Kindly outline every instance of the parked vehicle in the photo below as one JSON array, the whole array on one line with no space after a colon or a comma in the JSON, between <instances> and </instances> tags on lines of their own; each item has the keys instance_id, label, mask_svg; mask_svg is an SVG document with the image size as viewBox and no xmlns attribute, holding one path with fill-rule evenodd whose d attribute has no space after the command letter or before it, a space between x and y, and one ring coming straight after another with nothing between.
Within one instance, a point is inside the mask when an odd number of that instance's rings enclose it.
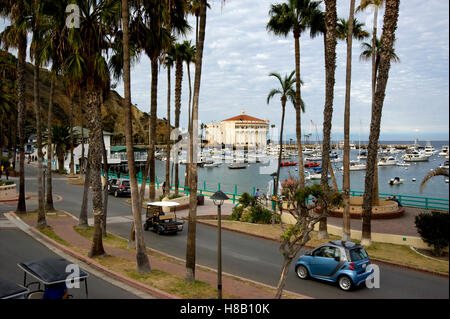
<instances>
[{"instance_id":1,"label":"parked vehicle","mask_svg":"<svg viewBox=\"0 0 450 319\"><path fill-rule=\"evenodd\" d=\"M369 256L362 246L349 241L330 241L306 253L299 258L295 266L295 271L298 277L305 280L309 277L335 283L344 291L348 291L363 284L369 276L373 273L373 269L369 268L370 263Z\"/></svg>"},{"instance_id":2,"label":"parked vehicle","mask_svg":"<svg viewBox=\"0 0 450 319\"><path fill-rule=\"evenodd\" d=\"M126 196L130 197L131 195L130 182L128 179L110 179L108 185L108 194L112 194L116 197L122 196Z\"/></svg>"},{"instance_id":3,"label":"parked vehicle","mask_svg":"<svg viewBox=\"0 0 450 319\"><path fill-rule=\"evenodd\" d=\"M176 233L183 230L184 223L177 220L175 209L173 213L170 212L166 213L163 212L163 207L169 208L178 206L180 204L176 202L163 201L159 202L147 203L146 220L143 226L146 231L150 229L159 234L172 233Z\"/></svg>"}]
</instances>

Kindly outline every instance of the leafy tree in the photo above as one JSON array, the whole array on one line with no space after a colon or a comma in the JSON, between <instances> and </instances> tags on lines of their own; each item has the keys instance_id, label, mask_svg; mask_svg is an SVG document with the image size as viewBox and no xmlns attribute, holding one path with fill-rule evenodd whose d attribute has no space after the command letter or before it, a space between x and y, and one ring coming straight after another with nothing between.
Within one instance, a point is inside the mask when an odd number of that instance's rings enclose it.
<instances>
[{"instance_id":1,"label":"leafy tree","mask_svg":"<svg viewBox=\"0 0 450 319\"><path fill-rule=\"evenodd\" d=\"M415 216L415 224L418 232L424 241L426 243L433 247L433 253L437 256L442 256L442 250L449 245L449 234L450 218L448 212L440 212L434 211L430 213L429 212L418 214L420 215Z\"/></svg>"}]
</instances>

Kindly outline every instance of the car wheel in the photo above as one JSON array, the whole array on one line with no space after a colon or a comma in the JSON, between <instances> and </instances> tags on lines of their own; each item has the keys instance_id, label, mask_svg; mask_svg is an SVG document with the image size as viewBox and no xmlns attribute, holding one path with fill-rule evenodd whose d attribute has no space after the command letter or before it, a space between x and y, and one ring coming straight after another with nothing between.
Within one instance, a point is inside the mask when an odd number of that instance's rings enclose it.
<instances>
[{"instance_id":1,"label":"car wheel","mask_svg":"<svg viewBox=\"0 0 450 319\"><path fill-rule=\"evenodd\" d=\"M118 193L117 189L114 193L114 196L117 197L118 197Z\"/></svg>"},{"instance_id":2,"label":"car wheel","mask_svg":"<svg viewBox=\"0 0 450 319\"><path fill-rule=\"evenodd\" d=\"M309 275L308 272L307 268L305 266L301 265L299 266L298 266L296 270L297 276L301 279L307 279Z\"/></svg>"},{"instance_id":3,"label":"car wheel","mask_svg":"<svg viewBox=\"0 0 450 319\"><path fill-rule=\"evenodd\" d=\"M341 289L345 291L349 291L353 288L353 284L351 279L347 276L340 276L338 280L338 284L340 288Z\"/></svg>"}]
</instances>

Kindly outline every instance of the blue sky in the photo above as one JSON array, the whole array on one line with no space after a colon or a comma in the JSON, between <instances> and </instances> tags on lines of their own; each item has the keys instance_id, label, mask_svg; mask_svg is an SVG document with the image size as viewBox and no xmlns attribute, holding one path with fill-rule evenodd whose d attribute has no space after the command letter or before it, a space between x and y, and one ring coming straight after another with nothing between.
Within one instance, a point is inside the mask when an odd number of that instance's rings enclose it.
<instances>
[{"instance_id":1,"label":"blue sky","mask_svg":"<svg viewBox=\"0 0 450 319\"><path fill-rule=\"evenodd\" d=\"M208 123L240 114L243 109L249 115L269 120L278 127L281 120L281 110L279 99L275 98L267 106L266 99L270 90L277 87L277 81L267 75L271 72L288 73L295 69L293 37L281 38L268 33L265 28L269 18L268 13L271 4L278 2L271 0L229 0L222 6L220 1L214 0L208 12L199 109L200 122ZM449 140L449 2L441 0L422 1L418 0L402 0L400 6L400 11L395 50L401 61L392 65L384 105L380 140ZM303 133L315 132L315 128L310 126L313 120L320 135L322 130L324 97L324 71L323 38L310 39L306 32L301 38L301 75L303 82L302 97L306 105L306 112L302 116ZM351 108L351 139L367 140L370 124L371 78L371 63L359 61L360 42L353 40ZM332 135L332 139L343 139L346 51L345 42L339 42L337 48L337 65ZM149 112L150 104L150 61L142 54L140 61L132 67L132 100L142 111ZM166 117L167 70L161 68L158 86L158 117ZM187 121L188 82L185 69L183 85L181 123L185 128ZM288 106L285 125L287 137L295 137L295 113L292 106ZM373 11L369 10L355 15L359 21L366 23L367 29L371 31ZM349 10L348 1L338 1L338 17L348 18ZM379 14L378 31L380 36L384 10ZM123 95L123 86L118 82L117 91ZM191 25L195 26L195 20L190 18ZM174 99L172 95L172 111ZM187 38L192 39L191 33Z\"/></svg>"}]
</instances>

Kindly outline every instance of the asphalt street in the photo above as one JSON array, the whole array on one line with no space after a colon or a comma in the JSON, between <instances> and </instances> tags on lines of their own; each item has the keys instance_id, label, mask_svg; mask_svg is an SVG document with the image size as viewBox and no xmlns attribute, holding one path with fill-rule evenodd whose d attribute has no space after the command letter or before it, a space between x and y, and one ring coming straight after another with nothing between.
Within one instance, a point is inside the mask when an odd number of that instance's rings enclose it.
<instances>
[{"instance_id":1,"label":"asphalt street","mask_svg":"<svg viewBox=\"0 0 450 319\"><path fill-rule=\"evenodd\" d=\"M369 289L365 287L351 292L342 291L334 285L314 280L301 280L295 275L292 263L285 289L316 298L369 298L384 299L413 298L434 299L449 298L449 282L448 278L380 263L380 288ZM269 285L276 286L280 275L282 259L278 243L271 241L223 230L222 235L222 253L223 271L228 273L264 283ZM197 224L197 263L216 269L217 254L217 228ZM185 258L187 223L185 229L176 235L158 235L150 231L144 233L147 246L180 258ZM63 201L55 203L55 208L65 210L77 216L80 208L83 187L71 185L63 178L56 178L53 183L54 193L64 197ZM117 198L110 196L108 202L108 216L131 216L131 207L125 203L125 198ZM126 238L129 233L131 222L108 224L108 231ZM26 182L26 192L36 192L36 179L32 178ZM36 168L26 165L26 176L35 177ZM0 204L0 213L15 209L15 207ZM34 209L37 207L29 205L26 209Z\"/></svg>"}]
</instances>

